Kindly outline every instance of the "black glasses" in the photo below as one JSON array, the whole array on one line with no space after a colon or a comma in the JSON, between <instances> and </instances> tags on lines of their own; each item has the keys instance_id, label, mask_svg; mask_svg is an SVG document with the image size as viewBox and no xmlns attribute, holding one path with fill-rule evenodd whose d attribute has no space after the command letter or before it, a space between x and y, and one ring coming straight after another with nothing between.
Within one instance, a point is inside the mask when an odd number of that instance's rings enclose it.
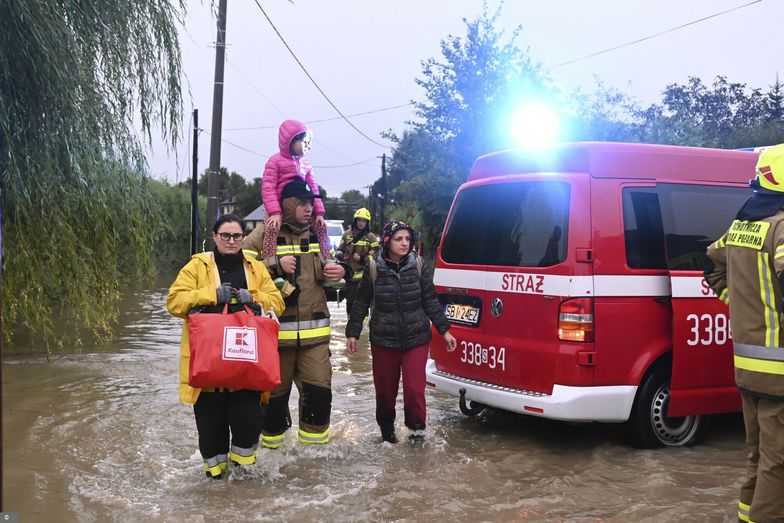
<instances>
[{"instance_id":1,"label":"black glasses","mask_svg":"<svg viewBox=\"0 0 784 523\"><path fill-rule=\"evenodd\" d=\"M232 239L235 241L239 241L243 239L244 235L243 233L232 233L220 232L222 233L218 233L218 235L221 239L225 241L230 241L228 240Z\"/></svg>"}]
</instances>

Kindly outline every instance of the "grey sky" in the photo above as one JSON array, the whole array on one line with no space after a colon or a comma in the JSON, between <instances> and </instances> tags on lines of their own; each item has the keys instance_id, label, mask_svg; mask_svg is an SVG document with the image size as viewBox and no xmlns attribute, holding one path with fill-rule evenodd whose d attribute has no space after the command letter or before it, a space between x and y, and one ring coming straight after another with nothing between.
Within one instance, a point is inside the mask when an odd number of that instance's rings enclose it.
<instances>
[{"instance_id":1,"label":"grey sky","mask_svg":"<svg viewBox=\"0 0 784 523\"><path fill-rule=\"evenodd\" d=\"M464 35L463 18L473 19L482 11L482 0L420 1L326 0L258 0L305 67L342 112L348 115L422 100L422 92L413 79L421 76L421 60L440 57L439 42L448 35ZM277 125L287 117L307 122L315 132L311 157L317 179L331 197L353 187L361 190L379 176L380 160L374 158L389 150L369 142L340 119L318 123L313 121L337 116L297 65L252 0L228 0L227 53L222 138L252 153L223 142L221 164L249 179L260 176L267 156L277 151ZM764 1L634 45L550 70L550 75L563 89L592 88L596 76L610 86L621 88L645 104L657 100L662 89L671 82L684 83L691 74L708 83L717 75L766 90L774 82L784 48L778 26L784 17L784 0ZM510 30L517 25L524 27L517 42L546 68L661 32L753 1L749 0L569 0L507 0L503 7L500 26ZM159 145L148 156L152 176L180 182L190 174L189 123L192 107L199 108L200 127L209 131L211 119L216 27L207 0L192 3L182 35L183 67L188 79L183 141L178 150L179 163ZM414 116L412 106L350 118L355 125L377 142L388 143L378 133L389 128L401 132ZM205 170L209 161L209 135L201 133L199 171ZM327 168L366 161L354 167ZM270 127L265 129L230 130L248 127ZM499 3L489 0L492 11Z\"/></svg>"}]
</instances>

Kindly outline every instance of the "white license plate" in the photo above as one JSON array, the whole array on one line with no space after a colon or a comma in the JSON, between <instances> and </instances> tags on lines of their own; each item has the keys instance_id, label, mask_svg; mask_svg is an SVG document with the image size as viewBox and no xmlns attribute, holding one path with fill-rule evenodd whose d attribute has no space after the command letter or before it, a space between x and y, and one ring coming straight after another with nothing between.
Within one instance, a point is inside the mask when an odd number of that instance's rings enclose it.
<instances>
[{"instance_id":1,"label":"white license plate","mask_svg":"<svg viewBox=\"0 0 784 523\"><path fill-rule=\"evenodd\" d=\"M456 322L474 325L478 324L479 314L479 309L476 307L468 305L456 304L447 304L445 307L445 314L448 320Z\"/></svg>"}]
</instances>

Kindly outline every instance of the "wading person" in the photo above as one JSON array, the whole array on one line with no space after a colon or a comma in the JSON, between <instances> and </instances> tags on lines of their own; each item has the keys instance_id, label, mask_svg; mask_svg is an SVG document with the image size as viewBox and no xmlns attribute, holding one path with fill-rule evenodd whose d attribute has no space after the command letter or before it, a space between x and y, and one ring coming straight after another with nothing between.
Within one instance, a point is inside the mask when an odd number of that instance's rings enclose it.
<instances>
[{"instance_id":1,"label":"wading person","mask_svg":"<svg viewBox=\"0 0 784 523\"><path fill-rule=\"evenodd\" d=\"M188 334L188 312L198 306L205 312L222 312L225 305L230 303L230 312L242 310L244 304L258 304L266 311L272 310L279 315L283 309L283 301L266 268L252 257L243 256L241 249L246 224L239 217L230 214L219 217L213 228L214 251L195 254L180 271L168 294L167 307L170 313L184 320L180 356L180 400L186 404L193 404L199 439L199 446L207 476L218 480L226 470L228 459L239 466L255 464L262 410L260 404L262 391L219 389L199 389L188 386L190 353Z\"/></svg>"},{"instance_id":2,"label":"wading person","mask_svg":"<svg viewBox=\"0 0 784 523\"><path fill-rule=\"evenodd\" d=\"M316 196L303 180L294 180L282 190L282 224L276 238L276 251L273 256L263 257L262 247L265 235L265 226L259 226L248 236L243 246L245 252L262 259L273 277L282 284L281 290L285 303L285 309L280 317L279 347L281 371L281 384L272 393L264 418L261 439L263 447L276 449L284 443L284 434L291 426L289 404L292 382L296 385L300 394L298 438L302 444L328 444L332 396L331 388L330 337L330 316L322 284L329 281L336 281L350 274L351 269L345 264L327 263L321 252L318 239L309 228Z\"/></svg>"},{"instance_id":3,"label":"wading person","mask_svg":"<svg viewBox=\"0 0 784 523\"><path fill-rule=\"evenodd\" d=\"M423 439L426 425L425 380L425 369L428 353L428 344L431 338L431 322L444 338L450 351L456 348L456 340L449 332L450 326L438 301L431 274L423 270L423 261L412 251L416 235L413 229L402 221L391 221L383 227L381 252L368 265L361 281L346 329L347 347L350 354L357 354L357 342L371 302L373 306L370 322L370 338L374 383L376 394L376 420L380 428L383 441L397 443L394 425L395 419L395 407L402 371L405 425L411 430L410 439Z\"/></svg>"},{"instance_id":4,"label":"wading person","mask_svg":"<svg viewBox=\"0 0 784 523\"><path fill-rule=\"evenodd\" d=\"M365 208L360 208L355 212L350 229L343 233L336 257L348 263L354 272L352 279L347 283L345 291L347 316L350 315L352 307L367 261L377 252L379 245L376 235L369 231L371 216L370 212Z\"/></svg>"},{"instance_id":5,"label":"wading person","mask_svg":"<svg viewBox=\"0 0 784 523\"><path fill-rule=\"evenodd\" d=\"M744 204L727 232L708 248L708 256L715 266L706 271L706 280L722 301L729 304L734 352L735 378L741 393L748 451L747 478L740 490L738 516L741 521L784 522L784 325L782 321L784 276L784 145L778 145L763 152L758 160L755 177L750 183L755 192Z\"/></svg>"}]
</instances>

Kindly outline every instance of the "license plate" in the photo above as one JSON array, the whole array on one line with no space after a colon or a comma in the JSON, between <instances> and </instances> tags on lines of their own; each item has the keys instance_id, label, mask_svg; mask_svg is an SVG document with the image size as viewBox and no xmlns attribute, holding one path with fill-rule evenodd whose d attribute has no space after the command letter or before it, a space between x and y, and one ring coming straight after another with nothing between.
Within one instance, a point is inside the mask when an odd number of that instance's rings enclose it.
<instances>
[{"instance_id":1,"label":"license plate","mask_svg":"<svg viewBox=\"0 0 784 523\"><path fill-rule=\"evenodd\" d=\"M479 308L470 305L454 304L447 304L445 307L445 314L448 320L455 322L463 323L471 325L475 325L478 323L479 315Z\"/></svg>"}]
</instances>

